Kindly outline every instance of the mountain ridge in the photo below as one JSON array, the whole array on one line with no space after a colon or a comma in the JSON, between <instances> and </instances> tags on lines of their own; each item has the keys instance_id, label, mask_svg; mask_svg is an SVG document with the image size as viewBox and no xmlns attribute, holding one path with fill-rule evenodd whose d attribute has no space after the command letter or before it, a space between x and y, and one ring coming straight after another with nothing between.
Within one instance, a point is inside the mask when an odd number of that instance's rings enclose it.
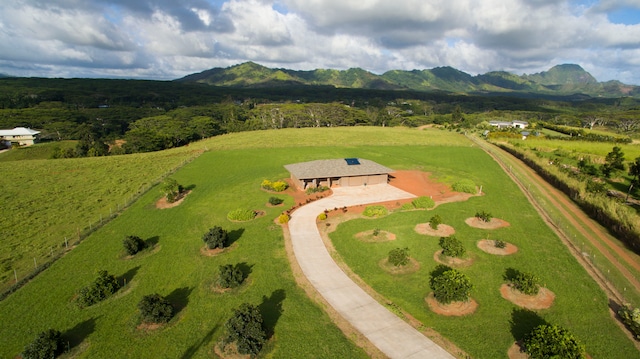
<instances>
[{"instance_id":1,"label":"mountain ridge","mask_svg":"<svg viewBox=\"0 0 640 359\"><path fill-rule=\"evenodd\" d=\"M217 67L174 80L178 82L193 82L224 87L253 88L264 87L309 86L326 85L342 88L352 88L392 90L443 91L447 92L477 94L514 93L550 95L566 95L581 94L593 97L640 97L640 86L627 85L617 81L598 82L592 75L577 64L560 64L540 73L518 75L504 71L492 71L484 74L472 75L452 67L446 66L420 70L390 70L380 75L375 74L361 68L352 68L345 70L326 69L304 70L293 70L282 68L269 68L254 62L247 62L224 68Z\"/></svg>"}]
</instances>

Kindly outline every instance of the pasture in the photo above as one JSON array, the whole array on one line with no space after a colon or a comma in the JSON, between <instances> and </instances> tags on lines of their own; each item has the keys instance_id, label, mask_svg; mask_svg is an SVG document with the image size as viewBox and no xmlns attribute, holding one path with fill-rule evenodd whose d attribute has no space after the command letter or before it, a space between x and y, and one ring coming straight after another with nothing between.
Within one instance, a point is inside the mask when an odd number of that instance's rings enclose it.
<instances>
[{"instance_id":1,"label":"pasture","mask_svg":"<svg viewBox=\"0 0 640 359\"><path fill-rule=\"evenodd\" d=\"M473 198L466 202L443 205L431 211L398 212L378 220L355 220L340 225L334 241L348 264L380 293L469 352L475 358L503 357L506 349L523 327L513 306L499 297L498 288L506 267L535 271L557 295L556 306L537 314L545 320L568 327L583 341L592 356L622 357L638 354L607 314L606 297L547 228L495 163L461 134L436 130L422 131L391 128L332 128L328 129L296 129L229 134L192 144L186 148L152 154L51 161L30 161L13 175L25 184L2 201L22 195L27 197L21 208L14 208L39 229L13 247L40 246L69 215L80 212L90 221L109 206L90 197L108 190L126 199L157 176L182 164L195 150L207 151L171 176L193 190L178 207L160 210L154 207L161 194L155 187L145 192L122 213L95 232L35 279L0 303L0 357L15 357L38 332L55 327L69 339L72 357L108 358L119 357L152 358L213 357L212 348L224 333L224 324L233 309L245 301L260 307L270 339L261 357L359 358L367 356L338 330L321 308L309 299L295 283L285 252L282 231L273 220L294 201L286 195L283 208L266 206L271 194L259 189L263 179L276 180L288 177L284 164L328 158L363 157L395 169L417 169L430 172L440 181L450 183L466 177L485 187L486 196ZM454 226L477 261L467 270L477 288L473 295L480 305L478 311L467 318L438 318L424 307L423 297L429 290L425 275L433 266L434 242L412 232L412 224L427 222L429 213L440 213L446 223ZM389 250L377 244L350 244L352 234L374 225L398 234L397 243L405 242L422 266L418 273L389 279L371 267ZM494 260L471 246L487 232L465 228L462 220L483 209L512 223L510 227L495 231L522 249L515 257ZM142 296L156 292L169 298L178 308L178 314L167 326L154 330L136 330L138 315L136 306ZM102 268L128 284L110 299L82 310L72 301L77 291L92 281ZM241 263L249 274L244 285L227 293L217 293L211 288L220 265ZM232 249L213 257L201 254L203 233L217 224L232 232ZM153 248L131 258L125 258L122 241L126 235L136 235L155 244ZM248 222L229 222L225 215L238 207L265 211L265 215ZM51 204L37 214L33 212L50 192L58 202L74 188L79 203L69 202L68 208ZM73 173L62 182L41 178L55 165L59 174ZM18 234L18 219L6 227ZM40 217L50 219L40 224Z\"/></svg>"}]
</instances>

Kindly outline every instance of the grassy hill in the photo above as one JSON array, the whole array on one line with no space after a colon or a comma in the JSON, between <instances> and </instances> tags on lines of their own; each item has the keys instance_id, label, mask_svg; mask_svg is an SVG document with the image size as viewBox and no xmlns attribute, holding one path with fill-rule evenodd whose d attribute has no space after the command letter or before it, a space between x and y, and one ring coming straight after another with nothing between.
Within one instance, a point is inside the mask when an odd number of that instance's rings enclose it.
<instances>
[{"instance_id":1,"label":"grassy hill","mask_svg":"<svg viewBox=\"0 0 640 359\"><path fill-rule=\"evenodd\" d=\"M325 158L363 157L395 169L421 169L448 184L465 177L485 186L487 195L453 206L443 205L447 218L459 218L483 208L509 220L511 241L518 241L523 251L509 262L489 261L480 256L469 273L489 273L487 279L476 281L480 310L470 317L452 318L433 316L418 304L429 280L422 275L396 282L408 287L404 294L418 293L418 298L391 297L395 303L415 314L425 327L440 331L475 358L493 358L504 353L514 338L508 319L512 308L491 285L503 274L505 265L524 263L537 271L559 295L555 306L537 314L577 333L593 357L628 358L638 353L609 315L605 296L568 253L498 166L462 135L449 131L394 128L355 127L349 128L294 129L226 134L179 149L157 153L74 160L28 161L29 167L6 166L2 169L23 184L2 202L22 196L22 217L39 230L13 244L15 248L40 245L69 215L80 212L94 219L106 205L98 202L108 188L118 198L127 197L159 175L178 167L200 150L206 151L171 176L193 190L178 207L161 210L154 207L161 194L154 187L140 195L122 214L90 235L86 240L25 286L0 303L0 357L15 357L36 333L51 327L61 330L70 340L71 357L206 358L213 356L212 347L224 334L224 324L233 309L245 301L259 306L271 337L261 356L276 358L310 357L323 358L358 358L366 355L333 325L326 314L296 285L286 256L282 231L273 221L283 209L266 206L270 195L259 188L262 179L276 180L288 177L284 164ZM156 292L168 297L179 309L178 315L168 325L157 330L137 330L137 304L142 296ZM77 292L92 281L102 268L128 284L112 298L83 310L72 301ZM211 289L220 264L242 264L249 271L246 283L232 292L218 293ZM213 257L202 255L202 234L217 224L233 233L234 243L229 251ZM137 235L156 244L153 249L132 258L125 257L122 242L125 235ZM231 222L226 219L227 212L239 208L265 211L265 215L249 222ZM400 213L402 226L416 220L427 221L428 212ZM426 272L435 266L426 250L420 264ZM545 265L537 251L554 254L554 266ZM480 334L474 328L493 321L490 331ZM13 221L12 236L19 236L20 223ZM345 234L363 221L344 224ZM560 287L562 283L581 283L573 289ZM33 219L46 216L52 220L45 224ZM47 179L48 170L63 176ZM70 196L78 200L54 205ZM291 198L285 195L285 208L293 204ZM381 221L391 226L395 216ZM599 323L596 329L583 323ZM370 254L381 254L382 246ZM397 240L418 240L412 237Z\"/></svg>"}]
</instances>

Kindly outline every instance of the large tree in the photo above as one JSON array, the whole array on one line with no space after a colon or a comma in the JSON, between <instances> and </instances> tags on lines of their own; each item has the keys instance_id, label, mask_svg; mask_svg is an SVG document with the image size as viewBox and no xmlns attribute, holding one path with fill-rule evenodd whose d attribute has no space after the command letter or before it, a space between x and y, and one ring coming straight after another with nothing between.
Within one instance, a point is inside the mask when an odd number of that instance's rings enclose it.
<instances>
[{"instance_id":1,"label":"large tree","mask_svg":"<svg viewBox=\"0 0 640 359\"><path fill-rule=\"evenodd\" d=\"M619 171L623 171L625 169L624 162L624 154L619 146L614 146L611 152L608 153L605 158L605 163L602 165L601 170L605 177L609 178L613 172Z\"/></svg>"},{"instance_id":2,"label":"large tree","mask_svg":"<svg viewBox=\"0 0 640 359\"><path fill-rule=\"evenodd\" d=\"M233 316L226 322L225 327L227 331L227 336L224 341L228 343L236 342L238 353L243 354L255 355L259 353L266 341L266 334L263 325L263 319L261 314L257 307L247 303L243 303L239 308L233 310Z\"/></svg>"},{"instance_id":3,"label":"large tree","mask_svg":"<svg viewBox=\"0 0 640 359\"><path fill-rule=\"evenodd\" d=\"M551 358L580 359L585 358L585 349L569 331L561 327L554 325L543 325L536 326L523 340L523 349L532 359Z\"/></svg>"}]
</instances>

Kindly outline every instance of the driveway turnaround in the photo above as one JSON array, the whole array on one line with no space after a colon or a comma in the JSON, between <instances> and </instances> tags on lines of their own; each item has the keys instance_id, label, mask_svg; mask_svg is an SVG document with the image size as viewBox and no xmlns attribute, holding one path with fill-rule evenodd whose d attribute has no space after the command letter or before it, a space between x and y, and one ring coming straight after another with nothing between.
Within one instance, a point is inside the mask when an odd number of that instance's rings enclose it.
<instances>
[{"instance_id":1,"label":"driveway turnaround","mask_svg":"<svg viewBox=\"0 0 640 359\"><path fill-rule=\"evenodd\" d=\"M410 325L386 309L350 279L333 260L324 245L316 224L316 216L326 209L332 208L397 200L415 197L414 195L387 184L337 188L333 190L333 195L308 204L296 210L292 215L288 225L296 258L305 275L315 288L335 310L365 336L380 350L390 358L454 358L450 354L423 335Z\"/></svg>"}]
</instances>

